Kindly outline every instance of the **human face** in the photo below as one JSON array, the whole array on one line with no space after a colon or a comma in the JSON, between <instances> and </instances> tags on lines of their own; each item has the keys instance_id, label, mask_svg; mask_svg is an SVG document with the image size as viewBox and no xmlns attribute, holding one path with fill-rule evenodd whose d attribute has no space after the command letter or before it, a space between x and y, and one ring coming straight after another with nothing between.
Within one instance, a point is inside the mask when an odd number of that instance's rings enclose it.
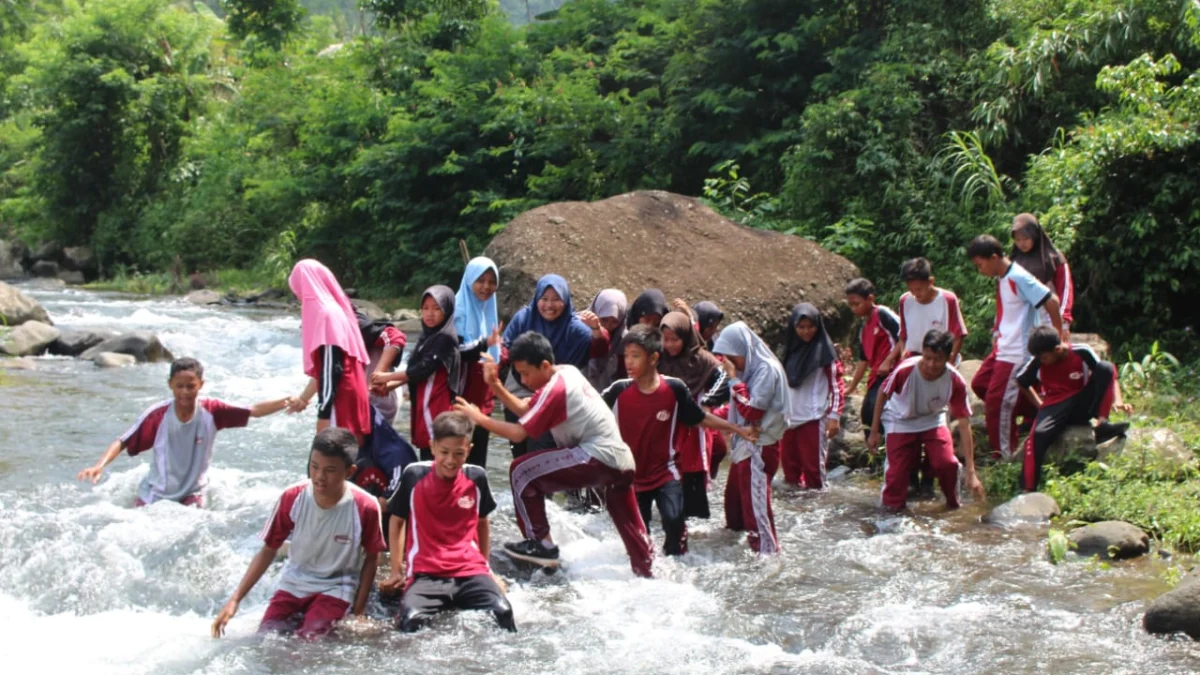
<instances>
[{"instance_id":1,"label":"human face","mask_svg":"<svg viewBox=\"0 0 1200 675\"><path fill-rule=\"evenodd\" d=\"M948 360L948 355L929 348L924 348L918 365L918 369L922 377L927 380L936 380L944 373Z\"/></svg>"},{"instance_id":2,"label":"human face","mask_svg":"<svg viewBox=\"0 0 1200 675\"><path fill-rule=\"evenodd\" d=\"M471 448L471 440L467 437L451 437L438 440L432 440L431 449L435 474L440 478L449 480L454 478L465 464Z\"/></svg>"},{"instance_id":3,"label":"human face","mask_svg":"<svg viewBox=\"0 0 1200 675\"><path fill-rule=\"evenodd\" d=\"M931 301L936 292L934 282L932 278L928 280L910 280L905 282L907 288L917 301L924 304Z\"/></svg>"},{"instance_id":4,"label":"human face","mask_svg":"<svg viewBox=\"0 0 1200 675\"><path fill-rule=\"evenodd\" d=\"M626 344L624 350L624 363L628 374L631 378L636 379L646 376L655 370L658 359L658 354L651 354L638 344Z\"/></svg>"},{"instance_id":5,"label":"human face","mask_svg":"<svg viewBox=\"0 0 1200 675\"><path fill-rule=\"evenodd\" d=\"M541 365L535 366L523 361L513 361L513 367L517 372L525 386L530 389L535 391L545 386L549 381L553 375L553 365L547 361L543 361Z\"/></svg>"},{"instance_id":6,"label":"human face","mask_svg":"<svg viewBox=\"0 0 1200 675\"><path fill-rule=\"evenodd\" d=\"M1053 365L1058 363L1064 358L1064 351L1061 345L1060 346L1052 350L1038 354L1039 362L1043 365Z\"/></svg>"},{"instance_id":7,"label":"human face","mask_svg":"<svg viewBox=\"0 0 1200 675\"><path fill-rule=\"evenodd\" d=\"M638 322L642 325L646 325L654 327L658 327L661 324L662 314L652 314L646 314L640 317Z\"/></svg>"},{"instance_id":8,"label":"human face","mask_svg":"<svg viewBox=\"0 0 1200 675\"><path fill-rule=\"evenodd\" d=\"M1014 243L1019 250L1024 253L1030 253L1033 249L1035 245L1034 239L1023 230L1014 230L1012 233Z\"/></svg>"},{"instance_id":9,"label":"human face","mask_svg":"<svg viewBox=\"0 0 1200 675\"><path fill-rule=\"evenodd\" d=\"M472 283L472 291L476 298L482 302L489 300L495 293L497 289L498 283L495 273L489 268Z\"/></svg>"},{"instance_id":10,"label":"human face","mask_svg":"<svg viewBox=\"0 0 1200 675\"><path fill-rule=\"evenodd\" d=\"M425 326L432 329L436 328L444 323L445 319L445 313L441 306L432 295L427 294L422 301L421 310L422 321Z\"/></svg>"},{"instance_id":11,"label":"human face","mask_svg":"<svg viewBox=\"0 0 1200 675\"><path fill-rule=\"evenodd\" d=\"M857 294L847 294L846 299L847 303L850 307L854 315L861 318L869 316L873 307L873 301L870 299Z\"/></svg>"},{"instance_id":12,"label":"human face","mask_svg":"<svg viewBox=\"0 0 1200 675\"><path fill-rule=\"evenodd\" d=\"M601 317L599 320L602 327L611 335L620 328L622 321L617 317Z\"/></svg>"},{"instance_id":13,"label":"human face","mask_svg":"<svg viewBox=\"0 0 1200 675\"><path fill-rule=\"evenodd\" d=\"M180 371L168 380L168 385L172 392L177 409L184 410L194 409L198 394L203 385L203 380L193 371Z\"/></svg>"},{"instance_id":14,"label":"human face","mask_svg":"<svg viewBox=\"0 0 1200 675\"><path fill-rule=\"evenodd\" d=\"M562 315L565 308L565 302L553 287L548 287L538 300L537 305L538 313L547 321L555 321Z\"/></svg>"},{"instance_id":15,"label":"human face","mask_svg":"<svg viewBox=\"0 0 1200 675\"><path fill-rule=\"evenodd\" d=\"M992 256L987 258L979 257L970 258L979 273L988 277L998 277L1003 275L1003 258L999 256Z\"/></svg>"},{"instance_id":16,"label":"human face","mask_svg":"<svg viewBox=\"0 0 1200 675\"><path fill-rule=\"evenodd\" d=\"M815 323L806 318L801 318L797 323L795 327L795 331L798 337L805 343L811 342L815 337L817 333L817 327Z\"/></svg>"},{"instance_id":17,"label":"human face","mask_svg":"<svg viewBox=\"0 0 1200 675\"><path fill-rule=\"evenodd\" d=\"M679 356L683 349L684 345L683 341L673 329L663 327L662 332L662 343L664 351L671 357L675 357Z\"/></svg>"},{"instance_id":18,"label":"human face","mask_svg":"<svg viewBox=\"0 0 1200 675\"><path fill-rule=\"evenodd\" d=\"M309 468L309 477L312 481L315 495L319 500L329 504L341 499L344 493L346 480L352 475L354 466L348 467L342 458L336 457L330 457L314 450L310 451Z\"/></svg>"},{"instance_id":19,"label":"human face","mask_svg":"<svg viewBox=\"0 0 1200 675\"><path fill-rule=\"evenodd\" d=\"M741 373L745 372L746 364L746 356L724 355L724 358L728 361L733 364L737 372Z\"/></svg>"},{"instance_id":20,"label":"human face","mask_svg":"<svg viewBox=\"0 0 1200 675\"><path fill-rule=\"evenodd\" d=\"M713 337L717 332L719 328L719 322L710 325L701 330L701 338L707 343L711 343Z\"/></svg>"}]
</instances>

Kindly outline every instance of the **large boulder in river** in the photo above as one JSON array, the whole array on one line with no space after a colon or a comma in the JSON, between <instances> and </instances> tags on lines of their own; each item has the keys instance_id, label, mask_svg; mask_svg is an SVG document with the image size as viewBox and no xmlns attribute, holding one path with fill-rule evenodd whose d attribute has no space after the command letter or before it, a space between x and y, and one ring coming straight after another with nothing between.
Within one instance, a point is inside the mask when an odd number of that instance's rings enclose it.
<instances>
[{"instance_id":1,"label":"large boulder in river","mask_svg":"<svg viewBox=\"0 0 1200 675\"><path fill-rule=\"evenodd\" d=\"M53 324L45 309L39 304L14 287L0 281L0 324L11 326L16 326L29 321L37 321L47 324Z\"/></svg>"},{"instance_id":2,"label":"large boulder in river","mask_svg":"<svg viewBox=\"0 0 1200 675\"><path fill-rule=\"evenodd\" d=\"M1185 578L1176 588L1160 596L1150 603L1143 618L1143 628L1151 634L1168 635L1178 633L1183 633L1196 640L1200 640L1200 576L1193 575Z\"/></svg>"},{"instance_id":3,"label":"large boulder in river","mask_svg":"<svg viewBox=\"0 0 1200 675\"><path fill-rule=\"evenodd\" d=\"M49 345L49 353L54 355L75 357L87 350L109 339L115 338L118 334L114 331L102 329L96 330L64 330L58 338Z\"/></svg>"},{"instance_id":4,"label":"large boulder in river","mask_svg":"<svg viewBox=\"0 0 1200 675\"><path fill-rule=\"evenodd\" d=\"M36 356L45 352L47 347L60 336L60 330L50 325L36 321L27 321L14 329L0 347L0 352L15 356Z\"/></svg>"},{"instance_id":5,"label":"large boulder in river","mask_svg":"<svg viewBox=\"0 0 1200 675\"><path fill-rule=\"evenodd\" d=\"M106 368L120 368L137 364L137 360L133 355L110 352L101 352L92 357L92 361L97 367Z\"/></svg>"},{"instance_id":6,"label":"large boulder in river","mask_svg":"<svg viewBox=\"0 0 1200 675\"><path fill-rule=\"evenodd\" d=\"M19 278L25 276L24 269L21 263L21 258L19 254L14 251L14 246L6 241L0 239L0 279L4 279Z\"/></svg>"},{"instance_id":7,"label":"large boulder in river","mask_svg":"<svg viewBox=\"0 0 1200 675\"><path fill-rule=\"evenodd\" d=\"M198 289L190 292L184 297L184 301L197 305L217 305L223 303L223 296L216 291L209 289Z\"/></svg>"},{"instance_id":8,"label":"large boulder in river","mask_svg":"<svg viewBox=\"0 0 1200 675\"><path fill-rule=\"evenodd\" d=\"M638 191L595 202L563 202L546 205L521 214L493 239L484 253L500 265L499 307L505 318L529 302L539 276L557 272L569 282L576 310L584 309L598 291L611 287L623 290L631 302L645 288L660 288L669 300L680 296L691 302L713 300L725 311L727 321L743 320L773 342L781 336L792 307L803 300L813 303L825 314L831 332L838 340L848 334L852 317L844 301L843 285L859 273L850 261L800 237L744 227L721 216L695 198L659 191Z\"/></svg>"},{"instance_id":9,"label":"large boulder in river","mask_svg":"<svg viewBox=\"0 0 1200 675\"><path fill-rule=\"evenodd\" d=\"M98 275L98 261L92 249L86 246L79 246L75 247L67 247L62 250L60 267L66 270L80 273L88 280L94 280Z\"/></svg>"},{"instance_id":10,"label":"large boulder in river","mask_svg":"<svg viewBox=\"0 0 1200 675\"><path fill-rule=\"evenodd\" d=\"M1061 515L1061 511L1056 501L1048 495L1035 492L1022 494L996 507L983 518L984 522L1004 526L1011 526L1025 524L1041 524L1048 523L1051 518Z\"/></svg>"},{"instance_id":11,"label":"large boulder in river","mask_svg":"<svg viewBox=\"0 0 1200 675\"><path fill-rule=\"evenodd\" d=\"M48 260L37 260L32 267L32 273L34 277L55 278L59 275L59 268L58 263Z\"/></svg>"},{"instance_id":12,"label":"large boulder in river","mask_svg":"<svg viewBox=\"0 0 1200 675\"><path fill-rule=\"evenodd\" d=\"M92 360L98 355L105 352L125 354L135 357L138 362L145 362L168 361L173 360L173 355L163 346L158 337L151 333L144 331L135 332L109 339L83 352L78 358L86 360Z\"/></svg>"},{"instance_id":13,"label":"large boulder in river","mask_svg":"<svg viewBox=\"0 0 1200 675\"><path fill-rule=\"evenodd\" d=\"M1081 557L1097 556L1102 559L1125 559L1141 556L1149 551L1149 537L1145 532L1132 524L1120 521L1102 521L1072 530L1067 536L1072 545L1073 550Z\"/></svg>"}]
</instances>

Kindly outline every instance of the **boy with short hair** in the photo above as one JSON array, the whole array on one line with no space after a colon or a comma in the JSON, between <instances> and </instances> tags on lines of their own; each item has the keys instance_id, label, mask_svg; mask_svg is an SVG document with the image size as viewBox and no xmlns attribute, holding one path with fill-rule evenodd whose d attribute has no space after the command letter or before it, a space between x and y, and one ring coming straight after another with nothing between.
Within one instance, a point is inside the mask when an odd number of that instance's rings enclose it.
<instances>
[{"instance_id":1,"label":"boy with short hair","mask_svg":"<svg viewBox=\"0 0 1200 675\"><path fill-rule=\"evenodd\" d=\"M885 478L882 501L885 508L897 511L905 508L911 471L917 466L923 452L927 455L950 509L959 508L958 481L959 462L956 457L946 418L947 407L952 420L957 420L961 447L966 463L966 484L979 500L983 500L983 489L975 471L973 438L970 423L971 410L967 396L967 383L954 367L947 364L953 349L953 338L948 332L932 330L925 335L921 357L909 357L895 369L884 384L875 408L869 448L878 447L880 423L887 423Z\"/></svg>"},{"instance_id":2,"label":"boy with short hair","mask_svg":"<svg viewBox=\"0 0 1200 675\"><path fill-rule=\"evenodd\" d=\"M77 479L97 483L106 468L124 449L133 457L147 450L153 450L154 456L150 470L139 486L135 506L141 507L163 499L203 508L209 468L217 431L228 428L245 427L251 417L261 417L283 411L291 400L284 398L260 402L248 408L233 406L217 399L198 397L204 385L202 364L194 358L179 358L171 363L168 383L173 398L149 407L130 428L109 446L100 460L93 466L79 472Z\"/></svg>"},{"instance_id":3,"label":"boy with short hair","mask_svg":"<svg viewBox=\"0 0 1200 675\"><path fill-rule=\"evenodd\" d=\"M1034 412L1021 400L1015 374L1019 366L1029 358L1027 344L1029 332L1040 323L1039 310L1046 309L1055 331L1061 335L1063 327L1058 298L1029 272L1009 259L999 241L989 235L980 235L971 241L967 248L967 255L980 273L997 279L996 316L993 332L993 350L978 370L971 383L972 390L984 401L989 442L995 455L1006 460L1015 453L1018 441L1017 416Z\"/></svg>"},{"instance_id":4,"label":"boy with short hair","mask_svg":"<svg viewBox=\"0 0 1200 675\"><path fill-rule=\"evenodd\" d=\"M888 307L876 304L876 286L865 278L856 278L847 283L845 290L846 300L855 316L864 320L859 333L859 357L852 380L846 393L853 393L865 374L867 374L867 391L862 402L860 414L864 435L868 436L879 388L891 368L888 359L894 349L899 345L900 321L896 314Z\"/></svg>"},{"instance_id":5,"label":"boy with short hair","mask_svg":"<svg viewBox=\"0 0 1200 675\"><path fill-rule=\"evenodd\" d=\"M676 465L676 446L686 434L686 427L704 427L741 435L754 435L750 429L741 428L704 411L692 397L688 385L678 378L660 375L657 369L662 353L662 334L659 328L637 324L624 335L622 342L625 369L630 377L614 382L601 395L616 417L622 439L629 445L635 460L634 489L643 523L649 523L653 504L657 503L664 533L664 551L667 556L687 553L687 530L681 474Z\"/></svg>"},{"instance_id":6,"label":"boy with short hair","mask_svg":"<svg viewBox=\"0 0 1200 675\"><path fill-rule=\"evenodd\" d=\"M432 460L411 464L405 469L399 486L388 502L391 576L379 585L382 592L404 589L396 627L405 632L413 632L425 625L438 613L449 608L492 611L500 627L516 632L512 609L489 565L490 547L489 515L496 507L484 468L466 463L471 450L471 439L476 425L462 412L446 411L433 420L431 446Z\"/></svg>"},{"instance_id":7,"label":"boy with short hair","mask_svg":"<svg viewBox=\"0 0 1200 675\"><path fill-rule=\"evenodd\" d=\"M484 378L506 407L519 417L516 423L494 420L460 396L454 409L465 413L476 423L515 443L550 432L559 448L531 452L515 459L510 466L510 481L523 541L506 543L504 549L509 556L542 564L558 559L559 552L550 537L550 527L546 516L545 497L556 492L587 488L604 489L606 507L622 539L635 575L651 577L652 552L633 488L635 465L632 453L622 439L614 415L582 373L572 365L555 365L554 350L546 337L530 330L517 338L510 347L509 360L524 384L535 392L529 399L518 399L499 382L497 365L485 355Z\"/></svg>"},{"instance_id":8,"label":"boy with short hair","mask_svg":"<svg viewBox=\"0 0 1200 675\"><path fill-rule=\"evenodd\" d=\"M1027 491L1036 491L1041 483L1042 470L1048 448L1071 425L1090 424L1094 418L1098 423L1093 427L1096 442L1100 443L1125 434L1129 423L1111 424L1107 419L1114 408L1129 413L1133 407L1124 403L1113 364L1101 360L1088 345L1064 343L1057 332L1047 326L1039 326L1030 333L1028 348L1032 356L1017 372L1016 379L1024 395L1038 410L1032 433L1026 443L1024 456L1022 486ZM1034 389L1040 385L1042 396Z\"/></svg>"},{"instance_id":9,"label":"boy with short hair","mask_svg":"<svg viewBox=\"0 0 1200 675\"><path fill-rule=\"evenodd\" d=\"M281 545L290 538L288 558L259 628L260 632L291 629L298 619L297 635L309 640L328 633L347 613L362 616L376 573L378 554L385 550L378 501L350 482L358 449L356 437L344 428L328 427L315 435L309 457L309 479L285 489L260 535L265 544L251 561L233 596L226 604L212 624L212 637L219 637L245 597L272 564Z\"/></svg>"},{"instance_id":10,"label":"boy with short hair","mask_svg":"<svg viewBox=\"0 0 1200 675\"><path fill-rule=\"evenodd\" d=\"M957 365L964 338L968 333L959 300L953 292L936 286L930 262L924 256L905 261L901 269L901 278L909 290L901 296L899 303L900 331L899 339L883 368L888 370L904 358L921 355L923 348L923 337L931 330L947 331L953 338L953 348L949 361L953 365Z\"/></svg>"}]
</instances>

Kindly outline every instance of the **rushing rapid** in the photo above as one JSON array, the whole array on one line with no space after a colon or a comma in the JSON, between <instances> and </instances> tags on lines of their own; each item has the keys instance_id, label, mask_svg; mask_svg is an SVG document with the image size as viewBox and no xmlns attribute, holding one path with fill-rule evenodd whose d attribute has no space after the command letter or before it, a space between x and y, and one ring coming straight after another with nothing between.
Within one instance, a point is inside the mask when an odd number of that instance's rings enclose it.
<instances>
[{"instance_id":1,"label":"rushing rapid","mask_svg":"<svg viewBox=\"0 0 1200 675\"><path fill-rule=\"evenodd\" d=\"M981 524L977 504L947 515L937 502L918 502L913 516L886 516L877 509L878 484L846 480L817 495L777 489L775 505L782 555L756 559L735 534L721 529L721 478L713 485L714 521L691 524L688 556L656 560L654 580L635 579L607 514L574 514L551 506L551 523L567 569L558 574L529 576L495 555L492 562L507 579L520 633L497 630L489 615L449 614L416 636L396 634L383 623L310 644L291 637L255 635L280 565L252 590L223 640L209 638L209 625L260 546L257 536L282 488L303 478L314 413L253 419L248 428L221 432L209 474L209 508L201 510L167 502L131 509L138 483L147 471L146 456L118 458L97 487L74 480L149 404L168 398L166 363L105 370L84 361L43 357L36 371L4 371L0 387L0 621L5 666L56 672L85 667L89 673L418 673L506 672L567 673L749 672L754 673L1188 673L1200 671L1200 647L1189 641L1148 637L1139 625L1145 601L1166 590L1164 562L1154 558L1111 566L1048 563L1040 530L1007 531ZM196 307L172 299L144 299L66 289L26 288L62 327L154 330L173 354L195 356L205 364L205 394L241 404L299 393L305 383L300 364L299 316L282 312ZM507 480L508 444L493 440L488 469L499 507L492 517L493 543L518 538ZM369 613L384 620L390 610L373 597ZM662 539L658 521L648 525L657 545Z\"/></svg>"}]
</instances>

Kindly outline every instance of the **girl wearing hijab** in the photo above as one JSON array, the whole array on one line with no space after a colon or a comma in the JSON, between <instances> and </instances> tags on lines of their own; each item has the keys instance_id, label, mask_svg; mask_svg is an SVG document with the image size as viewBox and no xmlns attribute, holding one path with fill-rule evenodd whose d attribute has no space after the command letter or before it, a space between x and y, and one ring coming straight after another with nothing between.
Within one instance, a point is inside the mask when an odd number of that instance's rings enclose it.
<instances>
[{"instance_id":1,"label":"girl wearing hijab","mask_svg":"<svg viewBox=\"0 0 1200 675\"><path fill-rule=\"evenodd\" d=\"M607 336L607 343L594 342L587 370L588 381L599 391L603 391L617 379L622 379L625 373L621 355L621 346L626 327L627 298L622 291L615 289L605 289L598 293L589 307L589 311L595 318L594 325L590 325L594 338L602 328ZM584 322L589 323L591 316L582 315Z\"/></svg>"},{"instance_id":2,"label":"girl wearing hijab","mask_svg":"<svg viewBox=\"0 0 1200 675\"><path fill-rule=\"evenodd\" d=\"M1060 309L1064 331L1069 330L1069 325L1072 321L1074 294L1073 280L1066 259L1056 248L1034 215L1029 213L1021 213L1014 218L1012 226L1012 235L1014 244L1010 259L1028 271L1041 282L1052 289L1059 299ZM1050 323L1048 316L1043 316L1043 323Z\"/></svg>"},{"instance_id":3,"label":"girl wearing hijab","mask_svg":"<svg viewBox=\"0 0 1200 675\"><path fill-rule=\"evenodd\" d=\"M754 443L735 436L731 453L731 466L725 494L726 528L738 531L747 531L749 548L762 555L773 554L779 551L771 503L771 481L779 465L779 443L787 429L787 414L791 407L787 379L782 366L765 342L740 320L723 329L714 345L714 354L724 357L722 365L730 379L732 399L726 410L729 422L739 426L755 426L759 432L758 440Z\"/></svg>"},{"instance_id":4,"label":"girl wearing hijab","mask_svg":"<svg viewBox=\"0 0 1200 675\"><path fill-rule=\"evenodd\" d=\"M369 359L352 305L337 280L328 268L316 260L305 259L296 263L289 277L289 286L301 303L302 357L304 372L311 378L304 391L289 405L289 412L294 413L304 410L314 395L318 396L318 432L330 426L346 429L354 434L360 446L370 432L371 426L365 370Z\"/></svg>"},{"instance_id":5,"label":"girl wearing hijab","mask_svg":"<svg viewBox=\"0 0 1200 675\"><path fill-rule=\"evenodd\" d=\"M715 303L708 301L701 301L692 307L692 313L700 330L700 337L707 349L711 350L713 346L713 339L719 328L720 324L724 318L724 313Z\"/></svg>"},{"instance_id":6,"label":"girl wearing hijab","mask_svg":"<svg viewBox=\"0 0 1200 675\"><path fill-rule=\"evenodd\" d=\"M840 431L840 419L844 411L845 392L843 378L844 371L834 344L827 334L819 311L811 303L799 303L793 310L786 335L786 348L784 367L790 390L789 427L781 442L781 459L785 482L809 489L821 489L826 483L826 461L829 441Z\"/></svg>"},{"instance_id":7,"label":"girl wearing hijab","mask_svg":"<svg viewBox=\"0 0 1200 675\"><path fill-rule=\"evenodd\" d=\"M498 285L498 267L490 258L476 257L467 263L455 300L454 325L460 344L460 351L464 367L462 390L463 398L475 405L486 415L491 415L495 407L494 394L483 378L483 362L479 359L484 350L496 364L503 360L499 340L500 325L495 296ZM483 425L476 425L472 440L472 446L467 463L486 468L489 432Z\"/></svg>"},{"instance_id":8,"label":"girl wearing hijab","mask_svg":"<svg viewBox=\"0 0 1200 675\"><path fill-rule=\"evenodd\" d=\"M658 327L662 319L670 310L664 293L658 289L646 289L638 297L630 307L626 321L627 327L631 327L640 324L644 324Z\"/></svg>"},{"instance_id":9,"label":"girl wearing hijab","mask_svg":"<svg viewBox=\"0 0 1200 675\"><path fill-rule=\"evenodd\" d=\"M585 372L594 342L604 342L603 336L594 336L592 330L575 314L567 282L560 275L550 274L539 279L534 295L529 304L514 315L502 334L505 352L519 336L530 331L541 334L549 340L554 351L556 365L571 365ZM544 437L510 444L514 459L529 451L558 447L548 432ZM519 398L529 398L533 393L521 383L514 369L510 369L504 387ZM504 418L513 423L518 419L506 409Z\"/></svg>"},{"instance_id":10,"label":"girl wearing hijab","mask_svg":"<svg viewBox=\"0 0 1200 675\"><path fill-rule=\"evenodd\" d=\"M387 320L373 320L356 306L355 311L360 330L369 358L367 372L371 374L378 372L391 372L400 362L407 343L407 336ZM388 424L392 424L398 412L399 398L395 390L398 384L372 386L369 393L369 402L372 408L381 414Z\"/></svg>"},{"instance_id":11,"label":"girl wearing hijab","mask_svg":"<svg viewBox=\"0 0 1200 675\"><path fill-rule=\"evenodd\" d=\"M701 345L690 315L673 310L663 317L661 324L663 352L658 364L660 374L680 379L686 384L694 400L707 412L729 401L729 381L718 360ZM681 473L685 517L708 519L710 515L707 491L712 451L713 437L721 437L716 429L684 426L677 444L677 467Z\"/></svg>"},{"instance_id":12,"label":"girl wearing hijab","mask_svg":"<svg viewBox=\"0 0 1200 675\"><path fill-rule=\"evenodd\" d=\"M423 295L421 306L422 333L403 371L392 373L377 373L372 376L373 385L395 381L407 384L409 390L411 421L410 429L412 444L419 449L422 462L432 460L431 447L433 421L440 413L451 410L456 393L460 388L460 363L459 340L454 326L455 300L454 291L442 284L427 288Z\"/></svg>"}]
</instances>

